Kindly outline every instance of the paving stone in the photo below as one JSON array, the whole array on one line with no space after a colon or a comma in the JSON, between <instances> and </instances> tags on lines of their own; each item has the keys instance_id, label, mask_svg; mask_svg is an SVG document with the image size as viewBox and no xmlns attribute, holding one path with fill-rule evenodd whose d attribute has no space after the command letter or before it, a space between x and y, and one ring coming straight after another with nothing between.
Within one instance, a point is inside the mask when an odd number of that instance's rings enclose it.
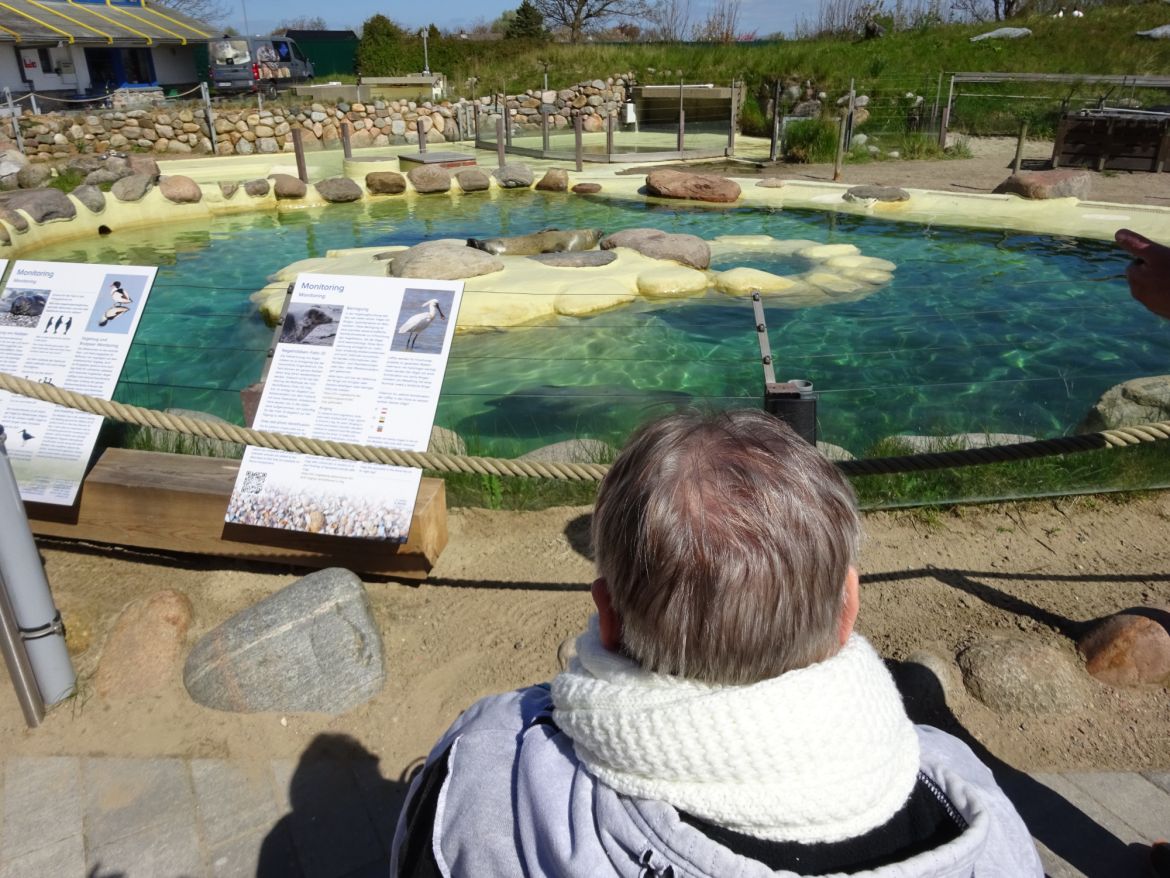
<instances>
[{"instance_id":1,"label":"paving stone","mask_svg":"<svg viewBox=\"0 0 1170 878\"><path fill-rule=\"evenodd\" d=\"M36 849L24 855L11 859L7 857L0 858L0 878L48 878L48 876L80 876L85 874L85 856L83 839L80 833Z\"/></svg>"},{"instance_id":2,"label":"paving stone","mask_svg":"<svg viewBox=\"0 0 1170 878\"><path fill-rule=\"evenodd\" d=\"M1170 828L1170 796L1161 788L1135 772L1075 772L1062 774L1063 778L1080 789L1094 800L1122 819L1140 834L1140 839L1126 839L1148 843L1165 838Z\"/></svg>"},{"instance_id":3,"label":"paving stone","mask_svg":"<svg viewBox=\"0 0 1170 878\"><path fill-rule=\"evenodd\" d=\"M16 757L8 760L5 769L5 790L2 831L0 835L0 862L6 863L82 834L81 779L80 759L70 757Z\"/></svg>"},{"instance_id":4,"label":"paving stone","mask_svg":"<svg viewBox=\"0 0 1170 878\"><path fill-rule=\"evenodd\" d=\"M1170 772L1143 772L1142 776L1149 781L1159 787L1170 795ZM1167 833L1170 834L1170 828L1168 828Z\"/></svg>"},{"instance_id":5,"label":"paving stone","mask_svg":"<svg viewBox=\"0 0 1170 878\"><path fill-rule=\"evenodd\" d=\"M132 759L103 757L86 759L84 766L86 839L90 848L106 845L158 825L186 824L195 826L195 801L186 763L180 759Z\"/></svg>"},{"instance_id":6,"label":"paving stone","mask_svg":"<svg viewBox=\"0 0 1170 878\"><path fill-rule=\"evenodd\" d=\"M271 775L266 766L248 762L202 759L191 760L191 777L204 840L211 847L221 846L243 837L251 839L257 829L263 829L261 836L276 822L280 814Z\"/></svg>"},{"instance_id":7,"label":"paving stone","mask_svg":"<svg viewBox=\"0 0 1170 878\"><path fill-rule=\"evenodd\" d=\"M283 863L274 863L268 859L261 870L261 851L273 827L269 826L219 845L208 845L208 857L211 875L215 878L255 878L261 876L296 876L300 874L295 862L286 857Z\"/></svg>"},{"instance_id":8,"label":"paving stone","mask_svg":"<svg viewBox=\"0 0 1170 878\"><path fill-rule=\"evenodd\" d=\"M101 876L120 875L126 878L147 878L151 876L193 878L206 875L193 813L184 821L173 820L148 826L142 830L102 844L89 843L86 853L86 874Z\"/></svg>"}]
</instances>

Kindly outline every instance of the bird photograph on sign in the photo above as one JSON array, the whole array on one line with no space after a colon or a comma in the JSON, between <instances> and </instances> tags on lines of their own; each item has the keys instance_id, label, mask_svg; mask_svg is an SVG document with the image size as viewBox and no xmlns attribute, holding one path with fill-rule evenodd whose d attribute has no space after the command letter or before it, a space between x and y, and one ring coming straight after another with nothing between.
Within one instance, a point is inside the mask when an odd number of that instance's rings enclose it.
<instances>
[{"instance_id":1,"label":"bird photograph on sign","mask_svg":"<svg viewBox=\"0 0 1170 878\"><path fill-rule=\"evenodd\" d=\"M129 331L134 319L128 317L135 307L135 302L145 290L145 277L132 275L120 276L107 275L102 282L102 294L98 296L96 304L90 317L85 331L93 331L124 334Z\"/></svg>"},{"instance_id":2,"label":"bird photograph on sign","mask_svg":"<svg viewBox=\"0 0 1170 878\"><path fill-rule=\"evenodd\" d=\"M399 315L399 323L392 342L391 350L395 352L422 353L436 355L441 353L449 326L447 317L451 312L452 292L429 289L406 289Z\"/></svg>"}]
</instances>

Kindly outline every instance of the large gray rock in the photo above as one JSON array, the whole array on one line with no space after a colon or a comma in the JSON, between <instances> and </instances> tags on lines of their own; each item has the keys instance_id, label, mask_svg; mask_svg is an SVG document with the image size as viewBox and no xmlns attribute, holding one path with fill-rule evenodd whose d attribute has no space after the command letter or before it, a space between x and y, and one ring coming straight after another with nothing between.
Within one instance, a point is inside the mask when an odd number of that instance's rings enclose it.
<instances>
[{"instance_id":1,"label":"large gray rock","mask_svg":"<svg viewBox=\"0 0 1170 878\"><path fill-rule=\"evenodd\" d=\"M17 181L20 188L25 189L34 189L45 185L53 177L51 168L43 164L29 164L20 169L17 174Z\"/></svg>"},{"instance_id":2,"label":"large gray rock","mask_svg":"<svg viewBox=\"0 0 1170 878\"><path fill-rule=\"evenodd\" d=\"M240 185L238 182L220 181L218 185L221 195L225 200L229 200L233 198L235 194L239 189ZM265 185L267 189L266 181Z\"/></svg>"},{"instance_id":3,"label":"large gray rock","mask_svg":"<svg viewBox=\"0 0 1170 878\"><path fill-rule=\"evenodd\" d=\"M492 173L500 187L508 189L531 187L534 181L534 175L532 171L527 165L520 163L510 163Z\"/></svg>"},{"instance_id":4,"label":"large gray rock","mask_svg":"<svg viewBox=\"0 0 1170 878\"><path fill-rule=\"evenodd\" d=\"M903 189L894 187L870 185L853 186L843 194L843 200L851 202L867 202L871 201L894 202L910 200L910 194Z\"/></svg>"},{"instance_id":5,"label":"large gray rock","mask_svg":"<svg viewBox=\"0 0 1170 878\"><path fill-rule=\"evenodd\" d=\"M184 204L198 203L202 198L202 189L192 178L181 175L168 175L159 179L158 187L160 191L165 198L173 203Z\"/></svg>"},{"instance_id":6,"label":"large gray rock","mask_svg":"<svg viewBox=\"0 0 1170 878\"><path fill-rule=\"evenodd\" d=\"M602 186L597 183L586 182L575 184L570 190L575 194L584 195L595 194L602 191Z\"/></svg>"},{"instance_id":7,"label":"large gray rock","mask_svg":"<svg viewBox=\"0 0 1170 878\"><path fill-rule=\"evenodd\" d=\"M1075 430L1078 435L1123 427L1157 422L1170 419L1170 375L1132 379L1108 389L1092 407Z\"/></svg>"},{"instance_id":8,"label":"large gray rock","mask_svg":"<svg viewBox=\"0 0 1170 878\"><path fill-rule=\"evenodd\" d=\"M993 194L1014 194L1026 199L1039 200L1066 197L1073 197L1083 200L1089 198L1092 176L1088 171L1069 169L1055 169L1044 171L1024 172L1011 175L993 190Z\"/></svg>"},{"instance_id":9,"label":"large gray rock","mask_svg":"<svg viewBox=\"0 0 1170 878\"><path fill-rule=\"evenodd\" d=\"M126 156L124 160L127 164L130 170L135 174L142 174L150 177L153 181L157 181L160 176L160 169L157 161L150 156L133 154Z\"/></svg>"},{"instance_id":10,"label":"large gray rock","mask_svg":"<svg viewBox=\"0 0 1170 878\"><path fill-rule=\"evenodd\" d=\"M181 591L165 590L154 593L145 600L131 605L120 614L102 651L94 681L98 694L107 699L128 699L153 694L161 694L177 682L179 663L193 614L189 599Z\"/></svg>"},{"instance_id":11,"label":"large gray rock","mask_svg":"<svg viewBox=\"0 0 1170 878\"><path fill-rule=\"evenodd\" d=\"M277 173L268 176L273 182L274 192L276 199L297 199L304 198L307 192L307 185L298 178L287 174Z\"/></svg>"},{"instance_id":12,"label":"large gray rock","mask_svg":"<svg viewBox=\"0 0 1170 878\"><path fill-rule=\"evenodd\" d=\"M112 184L125 177L129 176L133 173L128 167L118 171L103 167L94 170L87 174L85 178L85 183L92 185Z\"/></svg>"},{"instance_id":13,"label":"large gray rock","mask_svg":"<svg viewBox=\"0 0 1170 878\"><path fill-rule=\"evenodd\" d=\"M529 256L528 258L549 266L574 268L597 267L607 265L616 260L617 256L612 251L596 250L580 251L545 253Z\"/></svg>"},{"instance_id":14,"label":"large gray rock","mask_svg":"<svg viewBox=\"0 0 1170 878\"><path fill-rule=\"evenodd\" d=\"M98 186L85 184L78 187L72 191L71 195L85 205L87 209L94 213L99 213L103 211L105 207L105 196Z\"/></svg>"},{"instance_id":15,"label":"large gray rock","mask_svg":"<svg viewBox=\"0 0 1170 878\"><path fill-rule=\"evenodd\" d=\"M1131 686L1147 684L1160 685L1170 682L1170 607L1133 607L1109 617L1085 635L1077 646L1085 658L1087 671L1098 680L1116 686Z\"/></svg>"},{"instance_id":16,"label":"large gray rock","mask_svg":"<svg viewBox=\"0 0 1170 878\"><path fill-rule=\"evenodd\" d=\"M73 219L76 215L76 207L66 194L54 188L14 191L5 195L4 202L11 210L24 210L37 224L55 220Z\"/></svg>"},{"instance_id":17,"label":"large gray rock","mask_svg":"<svg viewBox=\"0 0 1170 878\"><path fill-rule=\"evenodd\" d=\"M363 585L353 573L338 567L312 573L234 616L202 637L189 654L184 671L184 683L193 700L209 708L239 712L278 711L282 712L309 711L337 714L358 706L379 692L385 679L381 637L373 619Z\"/></svg>"},{"instance_id":18,"label":"large gray rock","mask_svg":"<svg viewBox=\"0 0 1170 878\"><path fill-rule=\"evenodd\" d=\"M568 440L547 445L521 455L518 459L531 462L548 463L608 463L616 458L617 450L612 446L599 440L585 438Z\"/></svg>"},{"instance_id":19,"label":"large gray rock","mask_svg":"<svg viewBox=\"0 0 1170 878\"><path fill-rule=\"evenodd\" d=\"M0 153L0 177L16 176L20 169L29 164L28 158L16 149L8 149Z\"/></svg>"},{"instance_id":20,"label":"large gray rock","mask_svg":"<svg viewBox=\"0 0 1170 878\"><path fill-rule=\"evenodd\" d=\"M375 171L367 174L365 179L366 187L372 194L383 195L395 195L402 194L406 189L406 181L404 176L398 172L388 171Z\"/></svg>"},{"instance_id":21,"label":"large gray rock","mask_svg":"<svg viewBox=\"0 0 1170 878\"><path fill-rule=\"evenodd\" d=\"M1057 649L1039 642L1018 637L1004 637L981 641L963 651L958 658L964 683L969 692L985 705L1000 713L1023 713L1033 715L1073 712L1081 707L1089 695L1087 678L1083 675L1072 657Z\"/></svg>"},{"instance_id":22,"label":"large gray rock","mask_svg":"<svg viewBox=\"0 0 1170 878\"><path fill-rule=\"evenodd\" d=\"M444 193L449 191L451 187L451 176L448 170L439 166L420 165L411 169L407 174L411 184L417 192L425 194L436 193Z\"/></svg>"},{"instance_id":23,"label":"large gray rock","mask_svg":"<svg viewBox=\"0 0 1170 878\"><path fill-rule=\"evenodd\" d=\"M486 191L490 189L490 178L486 172L477 167L475 168L467 168L457 172L455 178L463 193Z\"/></svg>"},{"instance_id":24,"label":"large gray rock","mask_svg":"<svg viewBox=\"0 0 1170 878\"><path fill-rule=\"evenodd\" d=\"M503 263L489 253L466 246L465 242L446 239L421 243L402 251L394 253L389 262L388 275L396 277L408 277L447 280L463 279L492 273L503 269Z\"/></svg>"},{"instance_id":25,"label":"large gray rock","mask_svg":"<svg viewBox=\"0 0 1170 878\"><path fill-rule=\"evenodd\" d=\"M601 248L607 250L617 247L627 247L652 258L675 261L700 270L706 270L710 264L710 248L706 241L694 235L667 233L657 229L642 228L624 230L607 236L601 242Z\"/></svg>"},{"instance_id":26,"label":"large gray rock","mask_svg":"<svg viewBox=\"0 0 1170 878\"><path fill-rule=\"evenodd\" d=\"M739 185L732 180L714 175L697 174L669 169L654 169L646 176L646 187L650 194L665 198L695 200L714 203L733 203L740 197L741 191Z\"/></svg>"},{"instance_id":27,"label":"large gray rock","mask_svg":"<svg viewBox=\"0 0 1170 878\"><path fill-rule=\"evenodd\" d=\"M564 192L568 190L568 174L566 170L557 168L551 168L546 173L535 185L535 189L541 191Z\"/></svg>"},{"instance_id":28,"label":"large gray rock","mask_svg":"<svg viewBox=\"0 0 1170 878\"><path fill-rule=\"evenodd\" d=\"M141 200L152 186L155 178L148 174L132 174L115 182L110 190L112 195L120 201L127 202L132 202Z\"/></svg>"},{"instance_id":29,"label":"large gray rock","mask_svg":"<svg viewBox=\"0 0 1170 878\"><path fill-rule=\"evenodd\" d=\"M99 168L105 167L105 160L95 155L79 155L70 159L64 169L69 172L85 175Z\"/></svg>"},{"instance_id":30,"label":"large gray rock","mask_svg":"<svg viewBox=\"0 0 1170 878\"><path fill-rule=\"evenodd\" d=\"M1027 37L1032 35L1032 31L1027 28L1003 27L986 33L971 37L969 41L973 42L986 40L1007 39L1017 39Z\"/></svg>"},{"instance_id":31,"label":"large gray rock","mask_svg":"<svg viewBox=\"0 0 1170 878\"><path fill-rule=\"evenodd\" d=\"M361 187L354 181L346 177L335 177L320 181L316 185L316 189L323 199L331 203L348 203L360 200L363 194Z\"/></svg>"},{"instance_id":32,"label":"large gray rock","mask_svg":"<svg viewBox=\"0 0 1170 878\"><path fill-rule=\"evenodd\" d=\"M244 184L244 190L246 194L251 197L263 197L268 195L271 187L268 180L261 178L247 181Z\"/></svg>"},{"instance_id":33,"label":"large gray rock","mask_svg":"<svg viewBox=\"0 0 1170 878\"><path fill-rule=\"evenodd\" d=\"M29 226L28 218L8 206L6 201L0 201L0 219L11 225L18 232L24 232L28 230Z\"/></svg>"}]
</instances>

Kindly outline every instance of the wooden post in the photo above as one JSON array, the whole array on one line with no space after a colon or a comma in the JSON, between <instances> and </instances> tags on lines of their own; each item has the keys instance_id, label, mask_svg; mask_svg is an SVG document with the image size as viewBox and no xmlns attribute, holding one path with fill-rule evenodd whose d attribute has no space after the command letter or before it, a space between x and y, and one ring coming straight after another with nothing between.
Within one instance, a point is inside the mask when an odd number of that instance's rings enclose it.
<instances>
[{"instance_id":1,"label":"wooden post","mask_svg":"<svg viewBox=\"0 0 1170 878\"><path fill-rule=\"evenodd\" d=\"M606 117L606 149L607 159L612 161L612 156L614 152L615 123L615 113L608 113Z\"/></svg>"},{"instance_id":2,"label":"wooden post","mask_svg":"<svg viewBox=\"0 0 1170 878\"><path fill-rule=\"evenodd\" d=\"M781 94L780 82L778 78L774 85L773 92L773 119L770 149L770 161L774 163L779 159L779 152L781 125L780 98Z\"/></svg>"},{"instance_id":3,"label":"wooden post","mask_svg":"<svg viewBox=\"0 0 1170 878\"><path fill-rule=\"evenodd\" d=\"M940 123L938 144L940 148L946 149L947 132L949 124L954 91L954 75L951 76L947 101L943 109Z\"/></svg>"},{"instance_id":4,"label":"wooden post","mask_svg":"<svg viewBox=\"0 0 1170 878\"><path fill-rule=\"evenodd\" d=\"M542 121L542 149L546 156L550 149L549 114L542 109L541 115Z\"/></svg>"},{"instance_id":5,"label":"wooden post","mask_svg":"<svg viewBox=\"0 0 1170 878\"><path fill-rule=\"evenodd\" d=\"M736 82L733 78L730 89L731 97L727 151L727 155L734 155L737 123L738 97L738 91Z\"/></svg>"},{"instance_id":6,"label":"wooden post","mask_svg":"<svg viewBox=\"0 0 1170 878\"><path fill-rule=\"evenodd\" d=\"M1016 150L1012 165L1013 174L1018 174L1022 163L1022 157L1028 129L1028 123L1026 119L1021 122L1017 143Z\"/></svg>"},{"instance_id":7,"label":"wooden post","mask_svg":"<svg viewBox=\"0 0 1170 878\"><path fill-rule=\"evenodd\" d=\"M291 132L299 179L304 183L308 184L308 176L302 136L302 129L299 127L292 127Z\"/></svg>"},{"instance_id":8,"label":"wooden post","mask_svg":"<svg viewBox=\"0 0 1170 878\"><path fill-rule=\"evenodd\" d=\"M1070 123L1068 117L1064 116L1059 123L1053 148L1051 163L1053 169L1059 168L1060 164L1061 156L1063 152L1065 140L1067 135Z\"/></svg>"},{"instance_id":9,"label":"wooden post","mask_svg":"<svg viewBox=\"0 0 1170 878\"><path fill-rule=\"evenodd\" d=\"M420 115L416 123L416 128L418 135L418 145L420 154L425 154L427 150L427 141L430 128L433 123L429 116L424 115Z\"/></svg>"},{"instance_id":10,"label":"wooden post","mask_svg":"<svg viewBox=\"0 0 1170 878\"><path fill-rule=\"evenodd\" d=\"M497 118L496 130L498 167L503 168L506 163L506 150L505 135L504 131L505 125L504 118L501 116Z\"/></svg>"},{"instance_id":11,"label":"wooden post","mask_svg":"<svg viewBox=\"0 0 1170 878\"><path fill-rule=\"evenodd\" d=\"M680 108L679 115L677 145L678 152L681 154L684 150L685 138L685 111Z\"/></svg>"},{"instance_id":12,"label":"wooden post","mask_svg":"<svg viewBox=\"0 0 1170 878\"><path fill-rule=\"evenodd\" d=\"M575 143L575 167L577 172L583 171L583 117L579 112L574 119Z\"/></svg>"},{"instance_id":13,"label":"wooden post","mask_svg":"<svg viewBox=\"0 0 1170 878\"><path fill-rule=\"evenodd\" d=\"M1152 169L1153 172L1170 171L1170 126L1164 126L1161 135L1157 151Z\"/></svg>"},{"instance_id":14,"label":"wooden post","mask_svg":"<svg viewBox=\"0 0 1170 878\"><path fill-rule=\"evenodd\" d=\"M842 177L842 170L845 139L846 135L847 121L846 116L842 116L839 120L838 142L835 155L833 177L833 182L839 182Z\"/></svg>"},{"instance_id":15,"label":"wooden post","mask_svg":"<svg viewBox=\"0 0 1170 878\"><path fill-rule=\"evenodd\" d=\"M350 137L350 124L347 122L342 122L340 129L343 154L346 160L352 159L352 151Z\"/></svg>"},{"instance_id":16,"label":"wooden post","mask_svg":"<svg viewBox=\"0 0 1170 878\"><path fill-rule=\"evenodd\" d=\"M505 106L503 112L503 117L505 120L505 140L506 146L510 148L512 145L512 130L513 118L512 111Z\"/></svg>"}]
</instances>

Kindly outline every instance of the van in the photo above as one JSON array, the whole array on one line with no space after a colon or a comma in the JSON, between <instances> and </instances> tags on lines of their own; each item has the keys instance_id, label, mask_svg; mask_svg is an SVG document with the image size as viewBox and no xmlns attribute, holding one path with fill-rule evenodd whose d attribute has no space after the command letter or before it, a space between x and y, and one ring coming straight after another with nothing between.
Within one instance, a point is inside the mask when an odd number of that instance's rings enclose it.
<instances>
[{"instance_id":1,"label":"van","mask_svg":"<svg viewBox=\"0 0 1170 878\"><path fill-rule=\"evenodd\" d=\"M274 95L278 89L311 80L314 74L313 66L293 39L283 36L259 37L237 37L226 35L221 39L212 41L209 47L209 73L213 90L220 93L259 93Z\"/></svg>"}]
</instances>

